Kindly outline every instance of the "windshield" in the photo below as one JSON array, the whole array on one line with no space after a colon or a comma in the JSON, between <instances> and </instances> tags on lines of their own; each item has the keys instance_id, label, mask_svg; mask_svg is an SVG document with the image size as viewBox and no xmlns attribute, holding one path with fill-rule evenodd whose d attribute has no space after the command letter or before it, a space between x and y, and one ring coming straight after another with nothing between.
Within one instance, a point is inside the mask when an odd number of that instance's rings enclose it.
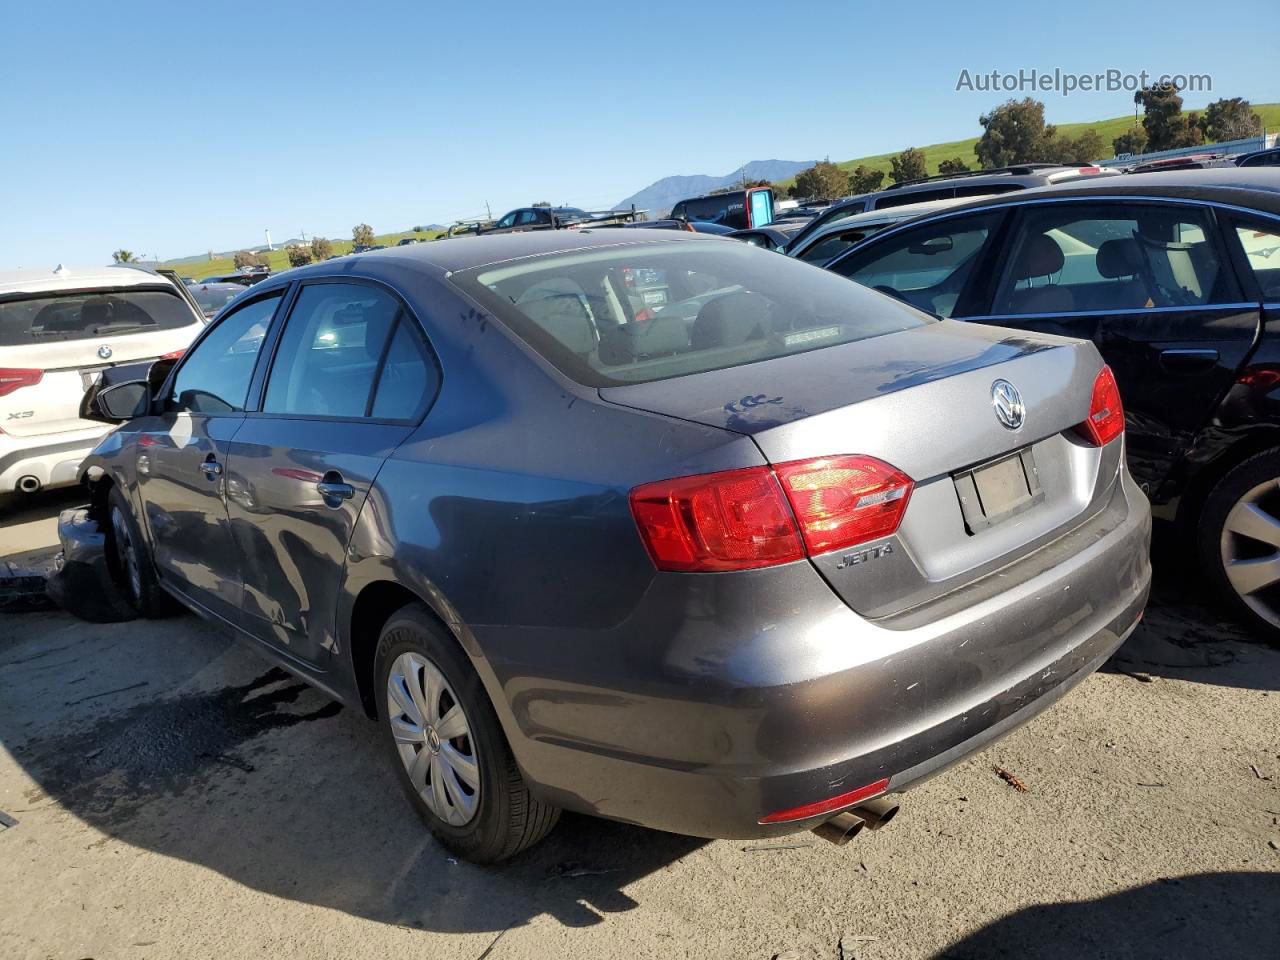
<instances>
[{"instance_id":1,"label":"windshield","mask_svg":"<svg viewBox=\"0 0 1280 960\"><path fill-rule=\"evenodd\" d=\"M181 328L197 321L187 304L176 292L141 289L81 292L41 296L0 302L0 346L16 346L39 342L75 340Z\"/></svg>"},{"instance_id":2,"label":"windshield","mask_svg":"<svg viewBox=\"0 0 1280 960\"><path fill-rule=\"evenodd\" d=\"M488 307L502 322L566 375L586 385L603 386L644 382L735 366L882 335L931 322L929 317L834 274L744 244L713 241L625 245L596 251L545 256L457 273L450 279Z\"/></svg>"}]
</instances>

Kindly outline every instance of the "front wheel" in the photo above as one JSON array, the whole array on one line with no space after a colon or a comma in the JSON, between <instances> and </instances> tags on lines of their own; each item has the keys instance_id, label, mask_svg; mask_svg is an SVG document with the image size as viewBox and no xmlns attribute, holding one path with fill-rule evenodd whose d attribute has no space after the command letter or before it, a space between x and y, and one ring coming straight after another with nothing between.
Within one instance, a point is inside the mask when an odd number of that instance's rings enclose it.
<instances>
[{"instance_id":1,"label":"front wheel","mask_svg":"<svg viewBox=\"0 0 1280 960\"><path fill-rule=\"evenodd\" d=\"M383 628L375 661L378 714L398 778L416 810L439 841L457 855L472 862L489 863L508 858L539 841L554 827L560 811L532 797L519 771L483 685L456 643L421 604L412 604L395 614Z\"/></svg>"},{"instance_id":2,"label":"front wheel","mask_svg":"<svg viewBox=\"0 0 1280 960\"><path fill-rule=\"evenodd\" d=\"M114 582L131 608L141 617L156 618L172 615L178 611L178 605L160 587L155 575L146 543L126 499L117 487L112 487L107 498L107 520L105 535L108 569Z\"/></svg>"},{"instance_id":3,"label":"front wheel","mask_svg":"<svg viewBox=\"0 0 1280 960\"><path fill-rule=\"evenodd\" d=\"M1280 645L1280 451L1267 451L1250 457L1228 472L1212 490L1206 500L1197 525L1197 550L1201 565L1221 596L1238 616L1267 642Z\"/></svg>"}]
</instances>

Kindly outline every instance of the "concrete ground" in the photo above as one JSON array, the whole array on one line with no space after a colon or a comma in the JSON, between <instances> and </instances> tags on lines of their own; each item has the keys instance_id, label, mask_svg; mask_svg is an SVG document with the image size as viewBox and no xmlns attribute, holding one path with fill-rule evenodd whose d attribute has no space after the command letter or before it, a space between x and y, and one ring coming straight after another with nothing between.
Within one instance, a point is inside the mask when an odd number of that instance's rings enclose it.
<instances>
[{"instance_id":1,"label":"concrete ground","mask_svg":"<svg viewBox=\"0 0 1280 960\"><path fill-rule=\"evenodd\" d=\"M548 840L508 865L486 869L452 861L420 827L377 749L374 725L300 684L194 618L95 626L53 611L0 616L0 809L16 824L0 830L0 957L16 960L204 957L663 958L1040 958L1280 957L1280 652L1255 644L1206 605L1193 576L1172 571L1158 539L1160 574L1145 623L1112 663L1032 724L913 792L893 825L839 849L808 834L766 842L709 842L566 815ZM49 556L55 511L75 497L50 493L21 512L0 503L0 558L38 561ZM996 775L998 765L1028 787L1022 793Z\"/></svg>"}]
</instances>

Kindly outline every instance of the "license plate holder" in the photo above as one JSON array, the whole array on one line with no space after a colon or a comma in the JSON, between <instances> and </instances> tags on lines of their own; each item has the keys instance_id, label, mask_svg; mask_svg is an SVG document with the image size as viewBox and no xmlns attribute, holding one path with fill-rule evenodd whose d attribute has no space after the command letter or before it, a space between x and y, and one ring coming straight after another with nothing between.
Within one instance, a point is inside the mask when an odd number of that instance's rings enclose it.
<instances>
[{"instance_id":1,"label":"license plate holder","mask_svg":"<svg viewBox=\"0 0 1280 960\"><path fill-rule=\"evenodd\" d=\"M1029 447L953 475L955 486L968 533L972 535L1031 508L1043 501L1044 492L1039 480L1032 452Z\"/></svg>"}]
</instances>

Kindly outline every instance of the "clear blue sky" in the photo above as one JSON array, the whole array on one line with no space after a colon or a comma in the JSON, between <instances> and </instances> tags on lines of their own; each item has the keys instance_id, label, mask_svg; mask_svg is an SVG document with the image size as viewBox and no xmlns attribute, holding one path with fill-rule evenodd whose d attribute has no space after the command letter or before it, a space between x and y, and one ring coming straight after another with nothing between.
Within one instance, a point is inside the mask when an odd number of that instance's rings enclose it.
<instances>
[{"instance_id":1,"label":"clear blue sky","mask_svg":"<svg viewBox=\"0 0 1280 960\"><path fill-rule=\"evenodd\" d=\"M105 262L117 246L167 258L260 243L268 226L276 240L306 232L344 238L360 220L387 231L509 208L541 200L595 207L612 204L665 174L726 173L751 159L843 159L977 134L977 116L1011 94L954 91L959 73L1026 68L1210 73L1214 93L1187 96L1188 108L1224 96L1280 101L1271 52L1280 36L1277 0L1235 1L1228 16L1201 3L1021 3L684 2L339 2L218 4L77 2L42 4L13 0L0 19L0 267ZM1133 108L1130 94L1041 94L1053 123L1119 116Z\"/></svg>"}]
</instances>

